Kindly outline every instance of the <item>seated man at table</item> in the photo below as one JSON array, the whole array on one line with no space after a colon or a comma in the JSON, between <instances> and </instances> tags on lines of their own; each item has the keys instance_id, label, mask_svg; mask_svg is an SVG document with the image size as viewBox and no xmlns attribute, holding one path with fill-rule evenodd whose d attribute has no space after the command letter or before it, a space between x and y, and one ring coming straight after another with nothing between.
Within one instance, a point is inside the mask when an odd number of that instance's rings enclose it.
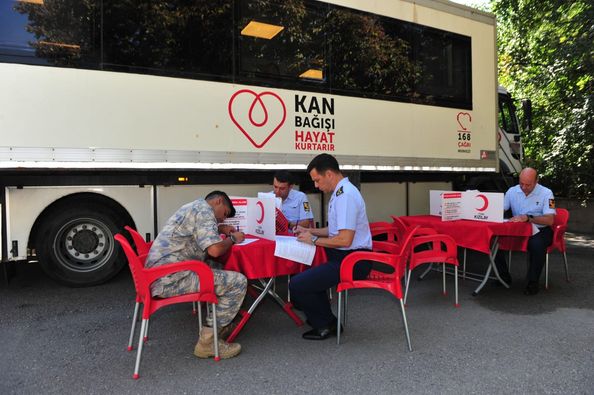
<instances>
[{"instance_id":1,"label":"seated man at table","mask_svg":"<svg viewBox=\"0 0 594 395\"><path fill-rule=\"evenodd\" d=\"M307 169L317 188L326 193L331 193L328 209L328 228L309 229L299 226L296 230L299 241L325 248L328 260L325 264L307 270L293 277L290 283L290 290L293 303L305 313L308 323L313 329L303 334L303 339L314 340L323 340L335 335L337 330L336 319L331 310L327 290L339 283L341 263L346 256L355 251L371 251L372 239L364 201L358 189L341 173L337 160L329 154L320 154L313 159ZM354 266L354 279L365 279L371 270L371 262L363 261Z\"/></svg>"},{"instance_id":2,"label":"seated man at table","mask_svg":"<svg viewBox=\"0 0 594 395\"><path fill-rule=\"evenodd\" d=\"M289 230L299 225L299 226L307 228L311 227L313 220L313 214L307 196L303 192L293 189L294 184L290 173L285 170L279 170L274 174L273 185L273 191L275 196L282 199L282 212L288 221Z\"/></svg>"},{"instance_id":3,"label":"seated man at table","mask_svg":"<svg viewBox=\"0 0 594 395\"><path fill-rule=\"evenodd\" d=\"M227 343L220 339L230 334L233 328L230 324L239 310L246 292L247 280L242 273L220 270L220 265L211 259L223 256L234 243L244 241L244 234L227 225L219 225L224 219L235 216L235 209L226 193L214 190L205 197L184 205L169 219L153 243L145 264L147 268L188 260L199 260L205 262L211 266L214 277L215 292L218 298L217 311L217 324L219 331L219 353L221 358L232 358L241 352L241 346L237 343ZM152 296L165 298L199 291L199 280L195 273L186 271L172 274L155 281L151 286ZM208 358L214 356L214 333L212 327L212 316L209 316L199 335L199 340L194 349L194 354L200 358ZM221 239L220 233L228 234L226 239Z\"/></svg>"},{"instance_id":4,"label":"seated man at table","mask_svg":"<svg viewBox=\"0 0 594 395\"><path fill-rule=\"evenodd\" d=\"M555 201L552 191L538 183L538 172L532 168L526 168L521 171L519 178L519 185L512 187L504 194L504 211L511 209L513 217L509 221L514 222L529 222L535 225L538 232L530 237L528 243L529 266L526 280L527 284L524 293L528 295L536 295L539 290L539 280L545 261L547 248L552 242L553 232L550 226L554 223L555 207ZM496 256L495 260L499 273L504 281L511 284L511 277L503 254L500 250Z\"/></svg>"}]
</instances>

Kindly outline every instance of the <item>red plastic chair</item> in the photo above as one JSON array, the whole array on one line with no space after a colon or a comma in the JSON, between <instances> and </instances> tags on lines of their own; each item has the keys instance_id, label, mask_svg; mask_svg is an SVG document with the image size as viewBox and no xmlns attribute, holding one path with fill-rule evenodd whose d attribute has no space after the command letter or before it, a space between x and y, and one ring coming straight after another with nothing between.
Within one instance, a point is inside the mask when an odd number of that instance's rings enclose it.
<instances>
[{"instance_id":1,"label":"red plastic chair","mask_svg":"<svg viewBox=\"0 0 594 395\"><path fill-rule=\"evenodd\" d=\"M401 241L401 237L392 223L386 222L373 222L369 224L372 238L378 236L385 235L387 240L380 240L393 243L398 243Z\"/></svg>"},{"instance_id":2,"label":"red plastic chair","mask_svg":"<svg viewBox=\"0 0 594 395\"><path fill-rule=\"evenodd\" d=\"M204 262L196 261L184 261L151 268L145 268L125 237L117 233L114 238L120 243L127 257L137 294L143 306L142 319L136 362L133 376L134 380L139 378L139 370L144 340L151 315L161 308L170 305L188 302L204 302L212 304L215 358L215 362L219 360L218 340L216 318L216 309L217 299L214 289L214 279L212 271ZM166 298L154 298L151 294L150 285L159 278L181 271L192 271L199 277L200 287L199 292ZM133 322L137 322L134 317Z\"/></svg>"},{"instance_id":3,"label":"red plastic chair","mask_svg":"<svg viewBox=\"0 0 594 395\"><path fill-rule=\"evenodd\" d=\"M545 263L545 289L548 289L549 260L549 254L556 250L560 251L563 255L565 268L566 280L569 283L568 268L565 239L564 236L567 229L567 225L569 218L569 214L568 210L561 208L557 208L555 218L553 225L553 240L551 245L547 249L547 253Z\"/></svg>"},{"instance_id":4,"label":"red plastic chair","mask_svg":"<svg viewBox=\"0 0 594 395\"><path fill-rule=\"evenodd\" d=\"M136 250L139 256L148 254L151 246L153 242L152 241L148 242L143 238L141 234L131 227L126 225L125 228L128 231L132 238L136 247Z\"/></svg>"},{"instance_id":5,"label":"red plastic chair","mask_svg":"<svg viewBox=\"0 0 594 395\"><path fill-rule=\"evenodd\" d=\"M406 303L412 270L419 266L428 263L442 263L443 267L442 271L443 275L443 294L447 296L446 285L446 264L454 265L455 297L455 307L459 307L458 296L458 269L459 263L457 257L457 245L453 238L447 235L438 234L432 235L418 236L413 239L407 273L406 280L406 285L404 301ZM423 245L423 249L416 248Z\"/></svg>"},{"instance_id":6,"label":"red plastic chair","mask_svg":"<svg viewBox=\"0 0 594 395\"><path fill-rule=\"evenodd\" d=\"M402 317L409 351L412 351L409 332L403 300L403 296L401 280L405 275L406 262L410 252L411 241L414 236L415 228L409 232L403 243L399 254L376 252L355 252L350 254L342 261L340 271L340 282L337 287L338 297L337 344L340 344L341 328L343 308L342 307L342 294L350 289L361 288L367 288L382 289L390 293L400 300ZM353 267L360 261L370 261L379 262L391 267L394 271L389 274L372 270L372 271L366 280L353 280Z\"/></svg>"}]
</instances>

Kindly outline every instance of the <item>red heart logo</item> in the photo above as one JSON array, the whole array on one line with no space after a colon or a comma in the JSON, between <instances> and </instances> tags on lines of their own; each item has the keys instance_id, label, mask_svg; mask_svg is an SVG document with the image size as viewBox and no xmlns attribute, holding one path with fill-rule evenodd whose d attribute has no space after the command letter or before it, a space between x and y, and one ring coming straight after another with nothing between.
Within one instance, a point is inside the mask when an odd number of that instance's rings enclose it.
<instances>
[{"instance_id":1,"label":"red heart logo","mask_svg":"<svg viewBox=\"0 0 594 395\"><path fill-rule=\"evenodd\" d=\"M469 118L468 119L467 121L469 125L471 122L471 114L466 112L459 112L457 115L457 121L461 128L461 129L465 131L469 129L461 122L465 122L465 118Z\"/></svg>"},{"instance_id":2,"label":"red heart logo","mask_svg":"<svg viewBox=\"0 0 594 395\"><path fill-rule=\"evenodd\" d=\"M256 148L262 148L279 129L284 123L286 119L286 108L284 102L276 93L267 91L258 94L250 89L244 89L238 91L229 99L228 110L231 119L238 128Z\"/></svg>"}]
</instances>

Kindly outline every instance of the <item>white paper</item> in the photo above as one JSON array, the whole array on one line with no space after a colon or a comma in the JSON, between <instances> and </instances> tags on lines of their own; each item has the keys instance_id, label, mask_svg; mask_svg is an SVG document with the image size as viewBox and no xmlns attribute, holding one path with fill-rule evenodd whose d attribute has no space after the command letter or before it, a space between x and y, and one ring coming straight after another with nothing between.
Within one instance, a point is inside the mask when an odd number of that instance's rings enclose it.
<instances>
[{"instance_id":1,"label":"white paper","mask_svg":"<svg viewBox=\"0 0 594 395\"><path fill-rule=\"evenodd\" d=\"M239 243L238 243L235 245L242 246L247 245L252 243L260 239L249 239L245 238L243 242Z\"/></svg>"},{"instance_id":2,"label":"white paper","mask_svg":"<svg viewBox=\"0 0 594 395\"><path fill-rule=\"evenodd\" d=\"M275 192L258 192L258 196L257 197L261 199L264 198L274 198L275 200L275 207L280 210L282 210L282 199L278 197L273 193Z\"/></svg>"},{"instance_id":3,"label":"white paper","mask_svg":"<svg viewBox=\"0 0 594 395\"><path fill-rule=\"evenodd\" d=\"M274 255L276 256L307 265L311 265L316 251L316 246L304 243L298 241L296 237L290 236L276 236L276 242Z\"/></svg>"}]
</instances>

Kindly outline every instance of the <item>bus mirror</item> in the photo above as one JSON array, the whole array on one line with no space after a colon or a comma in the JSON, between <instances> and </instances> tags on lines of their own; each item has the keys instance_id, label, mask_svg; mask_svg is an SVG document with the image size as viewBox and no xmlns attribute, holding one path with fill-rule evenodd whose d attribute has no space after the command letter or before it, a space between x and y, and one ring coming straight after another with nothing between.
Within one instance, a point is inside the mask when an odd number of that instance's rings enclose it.
<instances>
[{"instance_id":1,"label":"bus mirror","mask_svg":"<svg viewBox=\"0 0 594 395\"><path fill-rule=\"evenodd\" d=\"M531 130L532 128L532 103L530 99L523 99L522 101L523 119L523 126L524 130Z\"/></svg>"}]
</instances>

